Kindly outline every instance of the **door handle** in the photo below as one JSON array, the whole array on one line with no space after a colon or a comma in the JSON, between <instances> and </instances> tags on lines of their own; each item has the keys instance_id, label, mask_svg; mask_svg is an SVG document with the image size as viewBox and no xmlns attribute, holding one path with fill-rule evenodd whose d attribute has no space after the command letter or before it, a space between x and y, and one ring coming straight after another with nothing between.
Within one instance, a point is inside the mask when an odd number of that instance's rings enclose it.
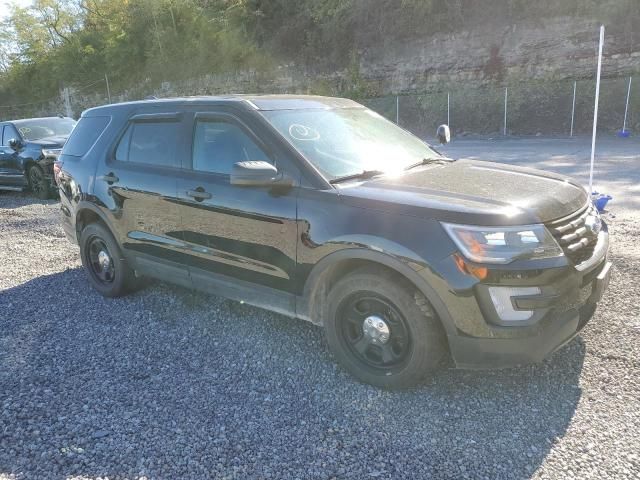
<instances>
[{"instance_id":1,"label":"door handle","mask_svg":"<svg viewBox=\"0 0 640 480\"><path fill-rule=\"evenodd\" d=\"M186 192L188 196L193 198L197 201L201 201L203 200L212 198L212 197L211 193L206 192L202 187L199 187L194 190L189 190Z\"/></svg>"},{"instance_id":2,"label":"door handle","mask_svg":"<svg viewBox=\"0 0 640 480\"><path fill-rule=\"evenodd\" d=\"M106 175L105 175L98 177L101 180L106 182L110 185L119 181L119 178L112 172L111 172Z\"/></svg>"}]
</instances>

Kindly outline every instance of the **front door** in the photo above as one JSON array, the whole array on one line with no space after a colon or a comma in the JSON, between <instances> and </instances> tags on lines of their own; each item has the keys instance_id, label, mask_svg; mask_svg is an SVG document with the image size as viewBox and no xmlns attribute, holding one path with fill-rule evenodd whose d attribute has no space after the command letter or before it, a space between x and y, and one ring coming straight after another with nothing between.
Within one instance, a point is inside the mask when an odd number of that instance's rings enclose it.
<instances>
[{"instance_id":1,"label":"front door","mask_svg":"<svg viewBox=\"0 0 640 480\"><path fill-rule=\"evenodd\" d=\"M21 168L21 164L18 152L9 146L10 139L20 139L18 132L10 123L4 126L0 126L0 185L11 188L22 189L26 184L26 178Z\"/></svg>"},{"instance_id":2,"label":"front door","mask_svg":"<svg viewBox=\"0 0 640 480\"><path fill-rule=\"evenodd\" d=\"M263 160L275 164L281 170L286 167L277 164L277 154L255 135L249 126L231 113L208 113L194 114L192 124L193 142L188 170L177 181L184 241L188 244L190 255L189 262L192 281L198 286L211 281L213 291L226 281L238 284L255 285L255 295L273 290L287 294L293 291L295 279L297 226L296 221L296 188L278 192L266 187L239 187L230 184L230 175L233 164L240 161ZM225 291L224 295L243 300L242 293ZM262 302L246 299L250 303L259 304Z\"/></svg>"}]
</instances>

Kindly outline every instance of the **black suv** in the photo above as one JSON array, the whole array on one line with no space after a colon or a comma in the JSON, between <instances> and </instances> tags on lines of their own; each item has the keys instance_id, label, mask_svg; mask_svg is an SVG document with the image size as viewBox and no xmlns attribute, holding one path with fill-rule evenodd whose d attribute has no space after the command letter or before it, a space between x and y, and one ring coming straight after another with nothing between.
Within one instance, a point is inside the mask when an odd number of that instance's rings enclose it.
<instances>
[{"instance_id":1,"label":"black suv","mask_svg":"<svg viewBox=\"0 0 640 480\"><path fill-rule=\"evenodd\" d=\"M142 275L206 291L323 325L331 350L343 366L361 380L383 387L401 387L414 384L448 354L459 368L500 367L541 360L574 337L589 320L608 283L611 264L607 261L608 233L584 188L563 177L545 172L480 161L450 160L416 137L355 102L343 99L305 96L229 96L142 101L94 108L85 112L63 150L59 180L63 225L70 240L79 244L82 261L92 285L104 296L120 296L134 289Z\"/></svg>"},{"instance_id":2,"label":"black suv","mask_svg":"<svg viewBox=\"0 0 640 480\"><path fill-rule=\"evenodd\" d=\"M73 119L64 117L47 117L0 122L0 190L11 190L20 191L28 187L38 198L47 199L55 189L53 165L76 123Z\"/></svg>"}]
</instances>

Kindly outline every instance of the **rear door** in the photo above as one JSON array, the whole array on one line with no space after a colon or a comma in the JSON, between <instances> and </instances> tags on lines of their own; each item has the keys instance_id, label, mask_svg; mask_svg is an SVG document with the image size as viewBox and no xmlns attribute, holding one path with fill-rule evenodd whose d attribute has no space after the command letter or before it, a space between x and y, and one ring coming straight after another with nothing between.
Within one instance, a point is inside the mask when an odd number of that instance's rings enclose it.
<instances>
[{"instance_id":1,"label":"rear door","mask_svg":"<svg viewBox=\"0 0 640 480\"><path fill-rule=\"evenodd\" d=\"M180 223L177 202L177 174L181 168L181 160L186 148L184 115L172 112L139 113L130 118L104 164L99 166L96 174L95 195L107 203L115 224L114 228L126 255L134 260L136 270L148 275L166 278L169 274L174 282L190 286L188 270L183 264L183 243L180 237Z\"/></svg>"},{"instance_id":2,"label":"rear door","mask_svg":"<svg viewBox=\"0 0 640 480\"><path fill-rule=\"evenodd\" d=\"M202 285L211 284L211 290L222 289L221 282L249 282L256 295L274 290L286 295L293 291L295 279L297 226L296 221L296 204L297 188L277 192L267 187L238 187L230 184L230 174L233 163L250 160L264 160L276 165L280 171L285 171L294 178L299 178L299 174L258 131L258 127L251 124L251 119L242 119L232 110L223 110L220 106L217 111L196 112L192 115L191 130L192 145L187 160L185 173L178 181L178 194L184 241L188 244L190 270L193 283ZM224 291L225 295L238 299L237 292ZM246 299L248 303L261 304L256 300ZM269 304L271 308L278 310L278 305ZM287 304L282 309L292 308L292 304Z\"/></svg>"}]
</instances>

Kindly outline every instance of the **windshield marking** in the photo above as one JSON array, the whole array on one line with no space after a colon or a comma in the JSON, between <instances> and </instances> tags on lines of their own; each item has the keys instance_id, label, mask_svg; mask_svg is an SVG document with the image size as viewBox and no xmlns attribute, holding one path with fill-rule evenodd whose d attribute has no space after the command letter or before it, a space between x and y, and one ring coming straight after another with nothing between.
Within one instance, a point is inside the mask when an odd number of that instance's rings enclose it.
<instances>
[{"instance_id":1,"label":"windshield marking","mask_svg":"<svg viewBox=\"0 0 640 480\"><path fill-rule=\"evenodd\" d=\"M316 129L300 124L291 124L288 130L291 137L296 140L307 141L315 141L320 139L320 133Z\"/></svg>"}]
</instances>

